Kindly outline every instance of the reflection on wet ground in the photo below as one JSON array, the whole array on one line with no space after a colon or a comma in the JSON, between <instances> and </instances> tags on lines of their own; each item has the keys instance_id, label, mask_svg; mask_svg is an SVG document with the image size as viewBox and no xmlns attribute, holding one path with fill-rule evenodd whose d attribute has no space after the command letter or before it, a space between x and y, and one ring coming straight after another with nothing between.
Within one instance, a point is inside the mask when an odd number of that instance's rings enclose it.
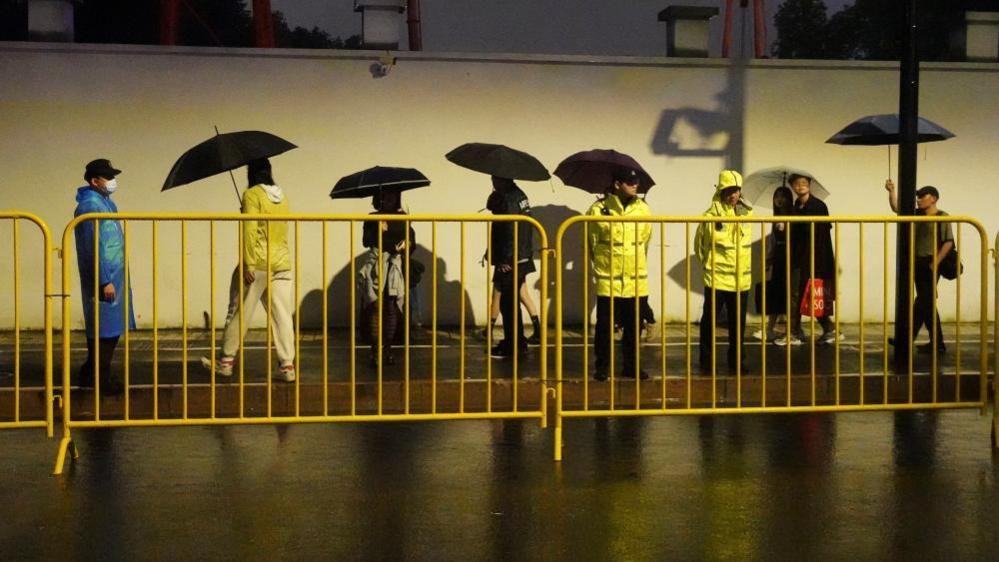
<instances>
[{"instance_id":1,"label":"reflection on wet ground","mask_svg":"<svg viewBox=\"0 0 999 562\"><path fill-rule=\"evenodd\" d=\"M56 443L26 431L0 433L0 502L7 507L0 533L0 559L164 559L501 560L522 559L577 560L917 559L984 560L999 558L999 521L995 458L989 446L990 418L971 412L744 416L566 421L565 462L551 461L551 433L530 422L474 422L103 430L77 431L82 457L60 478L49 476Z\"/></svg>"}]
</instances>

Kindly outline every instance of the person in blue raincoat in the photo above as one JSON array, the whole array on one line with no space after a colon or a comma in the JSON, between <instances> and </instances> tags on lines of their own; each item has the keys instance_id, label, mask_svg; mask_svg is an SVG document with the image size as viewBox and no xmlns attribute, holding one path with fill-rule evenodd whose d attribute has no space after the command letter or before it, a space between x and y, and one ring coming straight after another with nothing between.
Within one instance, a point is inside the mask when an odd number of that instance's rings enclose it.
<instances>
[{"instance_id":1,"label":"person in blue raincoat","mask_svg":"<svg viewBox=\"0 0 999 562\"><path fill-rule=\"evenodd\" d=\"M117 342L126 329L125 324L127 317L128 329L134 329L135 325L130 288L126 300L125 273L124 233L120 222L116 220L87 221L80 222L74 229L86 331L88 355L79 372L78 385L87 387L95 385L95 366L99 367L102 394L120 394L123 390L122 382L111 374L111 363ZM88 184L77 189L75 216L91 213L117 213L118 209L110 197L117 189L116 176L122 172L113 167L108 159L97 159L87 164L84 177ZM99 233L95 237L95 225L99 222ZM98 267L95 273L95 251ZM99 340L99 346L95 345L95 340ZM95 329L95 316L98 333ZM95 282L97 294L95 301Z\"/></svg>"}]
</instances>

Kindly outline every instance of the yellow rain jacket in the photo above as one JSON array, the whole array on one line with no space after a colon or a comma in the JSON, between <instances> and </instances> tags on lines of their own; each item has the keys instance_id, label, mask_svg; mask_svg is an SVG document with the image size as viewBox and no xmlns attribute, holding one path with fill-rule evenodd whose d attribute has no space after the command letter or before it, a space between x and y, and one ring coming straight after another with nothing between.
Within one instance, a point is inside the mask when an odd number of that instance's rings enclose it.
<instances>
[{"instance_id":1,"label":"yellow rain jacket","mask_svg":"<svg viewBox=\"0 0 999 562\"><path fill-rule=\"evenodd\" d=\"M588 224L588 243L593 272L596 279L596 291L598 296L631 297L648 295L647 246L653 230L650 223L607 223L593 222ZM616 195L610 194L594 203L587 212L587 216L620 216L637 217L650 216L650 209L643 199L636 197L625 207Z\"/></svg>"},{"instance_id":2,"label":"yellow rain jacket","mask_svg":"<svg viewBox=\"0 0 999 562\"><path fill-rule=\"evenodd\" d=\"M694 243L696 255L702 266L703 282L706 288L728 291L748 291L751 287L752 255L751 251L752 237L752 225L748 223L729 223L701 223L697 230ZM733 208L721 202L719 194L716 193L709 208L702 215L723 217L742 216L752 216L752 208L742 200ZM737 261L738 263L738 288L737 283Z\"/></svg>"},{"instance_id":3,"label":"yellow rain jacket","mask_svg":"<svg viewBox=\"0 0 999 562\"><path fill-rule=\"evenodd\" d=\"M257 271L268 271L268 248L270 256L270 271L274 272L291 270L291 265L288 248L287 223L282 221L260 221L248 220L243 222L244 246L244 268ZM243 194L241 212L248 215L263 214L269 215L278 214L289 214L290 210L288 200L280 187L258 184L246 190Z\"/></svg>"}]
</instances>

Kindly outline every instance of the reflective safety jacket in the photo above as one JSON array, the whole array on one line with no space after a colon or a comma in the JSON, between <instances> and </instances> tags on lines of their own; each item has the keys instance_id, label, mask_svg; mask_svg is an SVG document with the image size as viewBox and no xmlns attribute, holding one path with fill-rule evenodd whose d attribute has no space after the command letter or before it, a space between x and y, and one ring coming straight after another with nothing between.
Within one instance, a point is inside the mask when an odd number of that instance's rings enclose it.
<instances>
[{"instance_id":1,"label":"reflective safety jacket","mask_svg":"<svg viewBox=\"0 0 999 562\"><path fill-rule=\"evenodd\" d=\"M695 238L694 249L702 268L704 287L727 291L749 291L752 281L752 255L751 251L752 239L752 225L748 223L703 223L699 225ZM742 200L734 207L724 204L716 193L710 206L702 216L752 216L752 209Z\"/></svg>"},{"instance_id":2,"label":"reflective safety jacket","mask_svg":"<svg viewBox=\"0 0 999 562\"><path fill-rule=\"evenodd\" d=\"M612 223L586 222L588 229L588 244L593 273L596 281L597 296L631 297L648 295L647 247L652 231L651 223ZM641 199L635 196L626 207L615 194L609 194L593 204L587 212L587 216L609 216L646 217L651 215L648 205Z\"/></svg>"},{"instance_id":3,"label":"reflective safety jacket","mask_svg":"<svg viewBox=\"0 0 999 562\"><path fill-rule=\"evenodd\" d=\"M244 268L256 271L268 271L268 253L270 272L291 270L287 236L288 224L282 221L260 221L248 220L243 222L244 242ZM260 214L289 214L290 209L287 197L278 187L258 184L243 192L241 213L249 215Z\"/></svg>"}]
</instances>

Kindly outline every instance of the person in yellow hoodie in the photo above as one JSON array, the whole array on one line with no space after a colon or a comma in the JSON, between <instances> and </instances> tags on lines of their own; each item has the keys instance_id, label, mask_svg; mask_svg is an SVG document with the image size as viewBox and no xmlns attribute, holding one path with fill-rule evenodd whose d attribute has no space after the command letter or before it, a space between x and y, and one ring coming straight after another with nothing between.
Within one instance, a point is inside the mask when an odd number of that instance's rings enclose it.
<instances>
[{"instance_id":1,"label":"person in yellow hoodie","mask_svg":"<svg viewBox=\"0 0 999 562\"><path fill-rule=\"evenodd\" d=\"M270 315L279 369L274 375L275 380L290 382L295 380L295 337L292 319L292 277L288 243L288 227L286 222L274 221L247 220L242 223L243 233L243 268L234 271L230 287L230 301L225 325L221 355L214 366L214 373L227 377L232 375L235 358L241 339L245 334L258 304L262 302ZM243 192L241 212L246 215L281 215L290 213L288 198L273 179L269 161L264 157L248 164L248 188ZM210 358L202 357L202 365L209 370L213 368ZM239 307L243 310L242 330L240 334ZM239 291L239 274L243 279L243 295ZM267 295L268 283L267 271L270 271L270 296Z\"/></svg>"},{"instance_id":2,"label":"person in yellow hoodie","mask_svg":"<svg viewBox=\"0 0 999 562\"><path fill-rule=\"evenodd\" d=\"M699 225L695 238L695 251L703 272L704 296L703 312L700 323L699 349L701 370L705 373L716 373L716 366L712 361L712 346L715 339L716 319L723 308L726 313L728 336L727 360L730 372L735 372L741 358L736 355L744 336L749 290L752 282L751 273L752 257L751 253L752 229L749 223L719 222L706 222ZM725 170L720 173L711 205L702 215L708 217L752 217L752 208L741 196L743 179L739 171Z\"/></svg>"},{"instance_id":3,"label":"person in yellow hoodie","mask_svg":"<svg viewBox=\"0 0 999 562\"><path fill-rule=\"evenodd\" d=\"M629 223L589 222L588 242L597 296L597 318L593 345L596 362L595 380L606 380L611 369L612 331L616 319L623 327L622 350L624 368L620 376L633 378L637 375L643 379L648 379L647 373L640 369L637 343L636 310L640 312L640 298L648 295L647 249L652 230L651 223ZM615 171L613 182L604 197L594 203L586 213L590 216L648 217L651 213L645 201L637 196L640 181L637 171L626 168Z\"/></svg>"}]
</instances>

